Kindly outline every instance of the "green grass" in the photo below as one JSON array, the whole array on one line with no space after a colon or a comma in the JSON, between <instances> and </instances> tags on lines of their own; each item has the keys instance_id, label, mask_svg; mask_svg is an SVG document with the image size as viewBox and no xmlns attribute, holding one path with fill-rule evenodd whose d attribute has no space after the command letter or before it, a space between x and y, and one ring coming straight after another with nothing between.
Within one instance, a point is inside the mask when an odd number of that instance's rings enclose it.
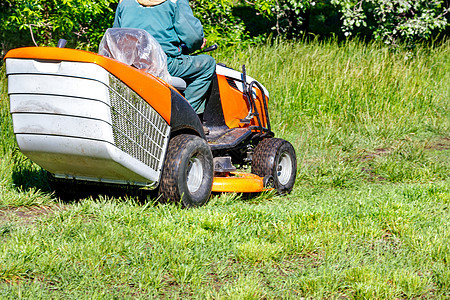
<instances>
[{"instance_id":1,"label":"green grass","mask_svg":"<svg viewBox=\"0 0 450 300\"><path fill-rule=\"evenodd\" d=\"M18 152L13 137L6 92L6 81L2 70L0 175L0 298L79 298L83 299L140 298L199 298L203 299L320 298L383 299L450 298L450 261L449 98L449 43L432 48L417 48L414 56L404 52L391 53L380 45L365 45L355 41L340 45L333 42L290 43L280 42L270 46L263 46L229 53L225 51L213 54L218 60L238 69L241 62L246 64L249 75L260 80L271 91L270 111L275 134L292 142L298 154L298 179L292 194L279 198L270 193L251 198L233 194L215 195L205 207L185 210L174 204L142 203L131 197L115 198L105 195L70 203L61 203L50 194L44 172Z\"/></svg>"},{"instance_id":2,"label":"green grass","mask_svg":"<svg viewBox=\"0 0 450 300\"><path fill-rule=\"evenodd\" d=\"M271 117L277 134L289 140L294 144L298 155L300 184L309 183L313 186L346 187L356 185L363 179L384 178L391 182L426 182L447 178L449 171L448 160L442 157L435 162L436 153L423 150L443 142L448 146L450 111L450 56L448 43L436 48L418 48L412 57L408 52L391 53L388 49L376 44L367 45L357 42L352 42L339 46L334 42L313 42L309 44L300 44L282 42L269 47L251 48L228 57L228 53L220 54L217 59L239 69L239 62L245 63L249 73L267 86L271 96L270 106Z\"/></svg>"}]
</instances>

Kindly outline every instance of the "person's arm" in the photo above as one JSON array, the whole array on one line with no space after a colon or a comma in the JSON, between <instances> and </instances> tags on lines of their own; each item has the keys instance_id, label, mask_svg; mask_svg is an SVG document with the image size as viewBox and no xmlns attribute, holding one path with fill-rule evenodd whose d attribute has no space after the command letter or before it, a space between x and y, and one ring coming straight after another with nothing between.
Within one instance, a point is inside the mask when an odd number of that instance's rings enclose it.
<instances>
[{"instance_id":1,"label":"person's arm","mask_svg":"<svg viewBox=\"0 0 450 300\"><path fill-rule=\"evenodd\" d=\"M188 0L178 0L174 20L174 28L176 32L182 43L186 44L186 45L190 53L200 49L203 45L204 37L203 28L201 22L196 18L194 16L191 8L190 8Z\"/></svg>"}]
</instances>

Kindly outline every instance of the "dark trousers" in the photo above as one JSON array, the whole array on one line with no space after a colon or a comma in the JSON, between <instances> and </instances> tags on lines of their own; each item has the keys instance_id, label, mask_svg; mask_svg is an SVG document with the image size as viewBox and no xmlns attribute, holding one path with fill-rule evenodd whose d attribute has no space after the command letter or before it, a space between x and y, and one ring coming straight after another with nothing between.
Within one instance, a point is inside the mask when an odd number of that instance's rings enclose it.
<instances>
[{"instance_id":1,"label":"dark trousers","mask_svg":"<svg viewBox=\"0 0 450 300\"><path fill-rule=\"evenodd\" d=\"M215 71L216 65L214 58L208 55L199 55L195 56L183 55L176 57L167 57L169 75L182 78L186 81L187 85L185 92L185 97L197 113L200 114L204 112L206 99L205 100L205 95L211 83L213 75Z\"/></svg>"}]
</instances>

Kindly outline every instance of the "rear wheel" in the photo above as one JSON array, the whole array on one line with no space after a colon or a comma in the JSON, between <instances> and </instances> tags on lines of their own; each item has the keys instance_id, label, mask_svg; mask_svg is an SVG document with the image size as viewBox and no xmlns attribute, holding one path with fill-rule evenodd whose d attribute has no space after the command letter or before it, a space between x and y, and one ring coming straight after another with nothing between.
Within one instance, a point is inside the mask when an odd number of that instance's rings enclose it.
<instances>
[{"instance_id":1,"label":"rear wheel","mask_svg":"<svg viewBox=\"0 0 450 300\"><path fill-rule=\"evenodd\" d=\"M253 154L252 161L252 173L262 177L269 176L273 176L273 186L279 194L285 194L291 192L295 182L297 167L297 163L295 151L292 145L286 140L275 138L269 138L261 141L257 146Z\"/></svg>"},{"instance_id":2,"label":"rear wheel","mask_svg":"<svg viewBox=\"0 0 450 300\"><path fill-rule=\"evenodd\" d=\"M193 207L202 205L208 201L211 193L213 178L213 159L209 145L205 140L197 136L185 134L181 134L171 139L169 144L159 187L159 194L163 200L168 200L176 202L181 201L184 207Z\"/></svg>"}]
</instances>

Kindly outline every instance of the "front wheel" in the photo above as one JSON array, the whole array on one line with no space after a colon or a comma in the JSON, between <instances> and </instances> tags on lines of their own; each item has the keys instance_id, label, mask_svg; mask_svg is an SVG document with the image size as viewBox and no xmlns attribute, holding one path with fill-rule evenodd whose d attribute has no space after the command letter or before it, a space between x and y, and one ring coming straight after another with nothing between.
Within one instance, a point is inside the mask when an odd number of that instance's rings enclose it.
<instances>
[{"instance_id":1,"label":"front wheel","mask_svg":"<svg viewBox=\"0 0 450 300\"><path fill-rule=\"evenodd\" d=\"M253 154L252 161L252 173L262 177L269 176L273 176L273 185L279 194L285 194L291 192L295 182L297 167L297 163L295 151L292 145L286 140L275 138L269 138L261 141L257 146Z\"/></svg>"},{"instance_id":2,"label":"front wheel","mask_svg":"<svg viewBox=\"0 0 450 300\"><path fill-rule=\"evenodd\" d=\"M181 201L184 207L191 207L200 206L207 202L211 193L214 172L213 167L213 157L208 143L203 139L197 136L186 134L182 134L174 137L170 140L164 165L159 188L159 194L163 200L168 200L176 202Z\"/></svg>"}]
</instances>

